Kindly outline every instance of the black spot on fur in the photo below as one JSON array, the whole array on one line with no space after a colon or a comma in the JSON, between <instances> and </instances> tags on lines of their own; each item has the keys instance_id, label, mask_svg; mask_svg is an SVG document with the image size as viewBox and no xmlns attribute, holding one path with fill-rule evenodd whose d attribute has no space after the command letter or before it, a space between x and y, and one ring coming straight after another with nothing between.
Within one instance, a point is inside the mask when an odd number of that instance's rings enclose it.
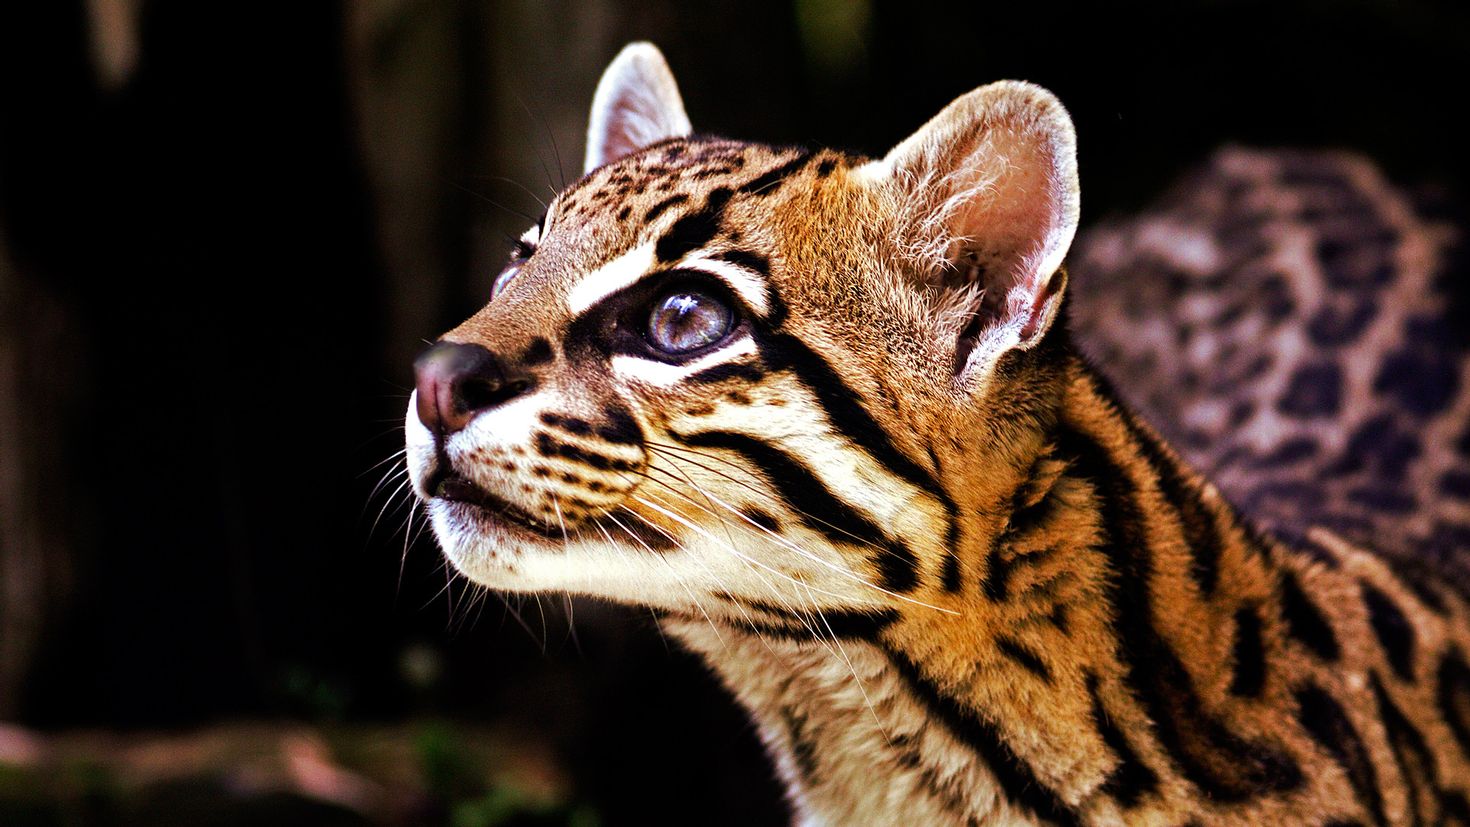
<instances>
[{"instance_id":1,"label":"black spot on fur","mask_svg":"<svg viewBox=\"0 0 1470 827\"><path fill-rule=\"evenodd\" d=\"M677 204L687 202L690 198L683 193L670 196L660 201L648 210L644 217L644 223L651 223L657 219L661 214Z\"/></svg>"},{"instance_id":2,"label":"black spot on fur","mask_svg":"<svg viewBox=\"0 0 1470 827\"><path fill-rule=\"evenodd\" d=\"M1375 301L1362 301L1350 308L1343 310L1329 305L1322 308L1309 322L1307 328L1308 334L1314 343L1320 346L1329 347L1341 345L1351 341L1363 333L1368 325L1376 316L1377 310Z\"/></svg>"},{"instance_id":3,"label":"black spot on fur","mask_svg":"<svg viewBox=\"0 0 1470 827\"><path fill-rule=\"evenodd\" d=\"M586 450L574 445L556 440L545 433L537 433L535 441L535 448L541 456L561 458L581 463L600 470L627 472L637 470L635 463Z\"/></svg>"},{"instance_id":4,"label":"black spot on fur","mask_svg":"<svg viewBox=\"0 0 1470 827\"><path fill-rule=\"evenodd\" d=\"M1255 407L1253 403L1244 399L1235 403L1231 408L1229 415L1229 426L1232 428L1237 428L1243 425L1255 412ZM1204 440L1201 442L1208 442L1208 440Z\"/></svg>"},{"instance_id":5,"label":"black spot on fur","mask_svg":"<svg viewBox=\"0 0 1470 827\"><path fill-rule=\"evenodd\" d=\"M1329 416L1337 412L1341 399L1341 371L1335 364L1320 363L1301 368L1291 379L1286 392L1277 402L1277 408L1284 413L1298 417Z\"/></svg>"},{"instance_id":6,"label":"black spot on fur","mask_svg":"<svg viewBox=\"0 0 1470 827\"><path fill-rule=\"evenodd\" d=\"M917 559L911 549L899 539L891 538L877 525L835 494L798 458L757 438L736 432L707 431L688 435L675 435L676 439L691 447L724 449L741 454L749 464L758 469L791 510L800 516L802 524L836 542L866 546L873 554L882 587L893 591L908 591L918 584Z\"/></svg>"},{"instance_id":7,"label":"black spot on fur","mask_svg":"<svg viewBox=\"0 0 1470 827\"><path fill-rule=\"evenodd\" d=\"M809 739L806 730L806 718L787 706L782 706L781 713L791 748L791 752L798 773L806 784L816 784L819 780L818 748Z\"/></svg>"},{"instance_id":8,"label":"black spot on fur","mask_svg":"<svg viewBox=\"0 0 1470 827\"><path fill-rule=\"evenodd\" d=\"M958 740L972 749L988 767L998 783L1002 795L1046 820L1065 827L1080 824L1079 816L1056 791L1047 786L1038 776L1034 768L1012 750L996 727L956 701L950 693L941 689L925 676L921 667L904 653L885 646L884 651L913 696Z\"/></svg>"},{"instance_id":9,"label":"black spot on fur","mask_svg":"<svg viewBox=\"0 0 1470 827\"><path fill-rule=\"evenodd\" d=\"M743 193L760 196L773 194L786 179L806 165L811 157L810 151L800 150L795 157L773 168L740 186L739 191Z\"/></svg>"},{"instance_id":10,"label":"black spot on fur","mask_svg":"<svg viewBox=\"0 0 1470 827\"><path fill-rule=\"evenodd\" d=\"M1375 767L1370 754L1344 710L1330 694L1316 685L1307 685L1296 692L1298 719L1304 730L1327 751L1345 772L1357 798L1371 812L1375 825L1387 825Z\"/></svg>"},{"instance_id":11,"label":"black spot on fur","mask_svg":"<svg viewBox=\"0 0 1470 827\"><path fill-rule=\"evenodd\" d=\"M1364 423L1352 434L1340 458L1324 468L1323 473L1332 476L1345 475L1370 468L1381 482L1401 481L1408 466L1421 452L1420 440L1412 434L1402 432L1389 414L1382 414Z\"/></svg>"},{"instance_id":12,"label":"black spot on fur","mask_svg":"<svg viewBox=\"0 0 1470 827\"><path fill-rule=\"evenodd\" d=\"M761 344L761 350L772 369L790 369L816 395L823 410L836 429L890 472L938 499L946 511L946 557L943 569L943 587L952 592L960 587L957 548L959 538L956 505L934 475L896 447L887 429L881 427L864 406L863 398L845 382L828 361L799 337L779 333L768 337ZM770 324L775 325L779 316L785 316L784 308L773 294Z\"/></svg>"},{"instance_id":13,"label":"black spot on fur","mask_svg":"<svg viewBox=\"0 0 1470 827\"><path fill-rule=\"evenodd\" d=\"M719 232L724 208L733 193L729 188L721 187L710 192L703 207L681 216L656 243L655 252L658 259L667 262L674 262L711 242Z\"/></svg>"},{"instance_id":14,"label":"black spot on fur","mask_svg":"<svg viewBox=\"0 0 1470 827\"><path fill-rule=\"evenodd\" d=\"M1316 441L1307 437L1299 437L1286 440L1267 454L1253 458L1251 464L1256 467L1265 468L1295 463L1313 457L1316 453L1318 446Z\"/></svg>"},{"instance_id":15,"label":"black spot on fur","mask_svg":"<svg viewBox=\"0 0 1470 827\"><path fill-rule=\"evenodd\" d=\"M811 641L817 638L843 640L875 641L881 632L899 619L897 612L889 610L823 609L819 613L794 609L789 606L746 597L727 592L717 592L713 595L722 601L771 616L767 618L743 616L737 625L740 630L768 637L800 641Z\"/></svg>"},{"instance_id":16,"label":"black spot on fur","mask_svg":"<svg viewBox=\"0 0 1470 827\"><path fill-rule=\"evenodd\" d=\"M1253 608L1242 608L1236 612L1235 619L1234 665L1230 693L1243 697L1258 697L1264 685L1265 675L1265 654L1262 638L1260 617Z\"/></svg>"},{"instance_id":17,"label":"black spot on fur","mask_svg":"<svg viewBox=\"0 0 1470 827\"><path fill-rule=\"evenodd\" d=\"M1342 653L1334 631L1320 611L1303 592L1294 574L1284 570L1281 575L1281 610L1289 636L1300 642L1324 661L1336 662Z\"/></svg>"},{"instance_id":18,"label":"black spot on fur","mask_svg":"<svg viewBox=\"0 0 1470 827\"><path fill-rule=\"evenodd\" d=\"M1444 494L1453 498L1470 500L1470 472L1460 471L1452 471L1444 473L1439 482L1439 487Z\"/></svg>"},{"instance_id":19,"label":"black spot on fur","mask_svg":"<svg viewBox=\"0 0 1470 827\"><path fill-rule=\"evenodd\" d=\"M1353 503L1380 513L1397 514L1407 514L1417 510L1418 504L1414 497L1397 486L1391 484L1378 484L1356 488L1348 492L1347 499Z\"/></svg>"},{"instance_id":20,"label":"black spot on fur","mask_svg":"<svg viewBox=\"0 0 1470 827\"><path fill-rule=\"evenodd\" d=\"M1371 684L1382 722L1389 737L1389 743L1399 768L1399 775L1403 781L1410 810L1408 824L1443 824L1443 818L1426 817L1424 805L1434 806L1438 801L1439 778L1436 758L1429 749L1422 734L1394 703L1391 696L1375 672L1371 677Z\"/></svg>"},{"instance_id":21,"label":"black spot on fur","mask_svg":"<svg viewBox=\"0 0 1470 827\"><path fill-rule=\"evenodd\" d=\"M1089 674L1087 678L1087 687L1092 703L1092 713L1093 725L1106 745L1118 756L1118 763L1104 782L1103 789L1126 809L1136 805L1143 795L1151 793L1157 789L1158 777L1154 771L1144 764L1123 733L1111 720L1100 696L1097 676Z\"/></svg>"},{"instance_id":22,"label":"black spot on fur","mask_svg":"<svg viewBox=\"0 0 1470 827\"><path fill-rule=\"evenodd\" d=\"M831 174L837 165L836 158L826 157L817 165L816 174L818 178L824 178Z\"/></svg>"},{"instance_id":23,"label":"black spot on fur","mask_svg":"<svg viewBox=\"0 0 1470 827\"><path fill-rule=\"evenodd\" d=\"M613 406L604 411L604 420L596 429L597 436L610 443L638 445L642 443L643 437L641 430L636 420L627 409L620 406Z\"/></svg>"},{"instance_id":24,"label":"black spot on fur","mask_svg":"<svg viewBox=\"0 0 1470 827\"><path fill-rule=\"evenodd\" d=\"M1368 611L1370 624L1381 645L1390 664L1401 679L1412 682L1414 678L1414 664L1416 649L1416 635L1412 626L1401 610L1387 595L1366 583L1361 583L1363 600Z\"/></svg>"},{"instance_id":25,"label":"black spot on fur","mask_svg":"<svg viewBox=\"0 0 1470 827\"><path fill-rule=\"evenodd\" d=\"M711 384L737 378L752 382L761 380L766 375L762 365L750 362L724 362L697 372L686 378L686 383L699 384Z\"/></svg>"},{"instance_id":26,"label":"black spot on fur","mask_svg":"<svg viewBox=\"0 0 1470 827\"><path fill-rule=\"evenodd\" d=\"M995 640L996 647L999 652L1047 684L1051 682L1051 674L1049 669L1038 653L1019 641L1007 635L1000 635Z\"/></svg>"},{"instance_id":27,"label":"black spot on fur","mask_svg":"<svg viewBox=\"0 0 1470 827\"><path fill-rule=\"evenodd\" d=\"M554 354L551 344L546 338L538 336L532 340L526 351L519 358L520 364L527 366L534 366L546 363L552 360Z\"/></svg>"},{"instance_id":28,"label":"black spot on fur","mask_svg":"<svg viewBox=\"0 0 1470 827\"><path fill-rule=\"evenodd\" d=\"M1157 738L1187 778L1217 801L1242 801L1251 797L1298 788L1304 780L1300 768L1288 753L1271 742L1242 738L1207 710L1177 652L1161 636L1154 622L1150 583L1154 569L1153 546L1132 475L1095 438L1064 424L1058 431L1059 454L1072 458L1076 475L1089 481L1097 492L1103 522L1099 554L1116 568L1106 599L1115 620L1129 688L1155 722Z\"/></svg>"},{"instance_id":29,"label":"black spot on fur","mask_svg":"<svg viewBox=\"0 0 1470 827\"><path fill-rule=\"evenodd\" d=\"M590 435L593 431L593 426L588 422L579 418L561 415L551 412L542 412L539 417L544 424L575 435L584 436Z\"/></svg>"},{"instance_id":30,"label":"black spot on fur","mask_svg":"<svg viewBox=\"0 0 1470 827\"><path fill-rule=\"evenodd\" d=\"M752 251L737 249L731 249L720 253L715 258L727 261L757 273L764 277L769 277L769 259L763 255Z\"/></svg>"},{"instance_id":31,"label":"black spot on fur","mask_svg":"<svg viewBox=\"0 0 1470 827\"><path fill-rule=\"evenodd\" d=\"M1470 671L1458 650L1450 649L1442 659L1438 672L1437 704L1441 715L1452 731L1461 751L1470 756Z\"/></svg>"},{"instance_id":32,"label":"black spot on fur","mask_svg":"<svg viewBox=\"0 0 1470 827\"><path fill-rule=\"evenodd\" d=\"M1389 355L1374 381L1374 392L1389 394L1405 409L1419 416L1430 416L1443 410L1455 397L1459 385L1458 363L1453 354L1415 348L1411 345L1405 349Z\"/></svg>"}]
</instances>

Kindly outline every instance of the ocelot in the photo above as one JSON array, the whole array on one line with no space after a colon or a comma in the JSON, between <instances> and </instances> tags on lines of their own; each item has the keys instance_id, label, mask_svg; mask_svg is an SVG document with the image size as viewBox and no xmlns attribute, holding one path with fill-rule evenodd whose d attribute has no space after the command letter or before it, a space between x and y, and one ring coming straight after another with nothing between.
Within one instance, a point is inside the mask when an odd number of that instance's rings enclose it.
<instances>
[{"instance_id":1,"label":"ocelot","mask_svg":"<svg viewBox=\"0 0 1470 827\"><path fill-rule=\"evenodd\" d=\"M1148 283L1164 269L1160 252L1131 278L1083 280L1113 315L1071 309L1064 261L1077 230L1079 195L1072 121L1051 93L1024 82L996 82L962 96L881 159L694 136L667 65L653 46L632 44L607 68L593 101L583 178L556 197L543 218L520 238L485 307L421 356L407 423L409 467L445 554L466 577L497 590L588 594L654 609L667 633L703 656L756 721L801 824L1470 824L1470 591L1427 558L1366 549L1352 521L1293 526L1283 505L1258 528L1139 418L1074 344L1067 317L1087 318L1094 350L1118 356L1144 403L1168 393L1171 376L1196 375L1188 416L1164 429L1241 480L1287 466L1304 485L1303 450L1271 460L1269 446L1223 460L1246 425L1279 410L1257 397L1243 414L1208 377L1212 358L1226 385L1269 376L1278 392L1313 361L1313 350L1282 350L1282 370L1235 371L1240 356L1150 333L1147 300L1166 292L1183 301L1223 258L1171 247L1193 274L1172 287ZM1257 288L1226 309L1195 309L1219 325L1190 334L1278 341L1232 324L1257 317L1274 295ZM1114 232L1089 247L1093 270L1165 242ZM1332 511L1374 526L1380 503L1344 492ZM1272 446L1302 437L1276 423ZM1417 451L1455 455L1453 445L1421 444ZM1433 473L1465 473L1463 456ZM1454 441L1449 426L1424 437Z\"/></svg>"}]
</instances>

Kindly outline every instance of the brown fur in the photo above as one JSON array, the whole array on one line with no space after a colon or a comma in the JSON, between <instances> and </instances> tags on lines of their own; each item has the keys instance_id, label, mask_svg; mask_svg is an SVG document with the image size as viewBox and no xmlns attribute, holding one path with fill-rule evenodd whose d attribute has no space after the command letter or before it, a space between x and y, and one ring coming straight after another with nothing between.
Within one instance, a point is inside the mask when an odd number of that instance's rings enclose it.
<instances>
[{"instance_id":1,"label":"brown fur","mask_svg":"<svg viewBox=\"0 0 1470 827\"><path fill-rule=\"evenodd\" d=\"M446 554L469 577L498 589L589 593L660 609L672 634L703 655L758 722L804 824L1439 823L1468 818L1470 675L1459 666L1470 647L1470 601L1442 583L1406 582L1378 558L1321 530L1301 549L1261 535L1124 407L1071 345L1060 310L1067 276L1058 266L1077 217L1070 125L1056 101L1036 87L1004 83L966 95L883 161L675 136L596 169L554 201L533 253L501 295L447 337L511 358L540 336L555 344L555 358L534 370L535 393L480 415L458 434L430 434L410 416L410 458ZM609 322L604 313L676 264L724 256L758 276L741 324L701 367L594 345L640 318L637 307ZM544 536L445 502L427 487L443 465L548 521ZM597 436L624 409L637 421L638 439L626 443Z\"/></svg>"}]
</instances>

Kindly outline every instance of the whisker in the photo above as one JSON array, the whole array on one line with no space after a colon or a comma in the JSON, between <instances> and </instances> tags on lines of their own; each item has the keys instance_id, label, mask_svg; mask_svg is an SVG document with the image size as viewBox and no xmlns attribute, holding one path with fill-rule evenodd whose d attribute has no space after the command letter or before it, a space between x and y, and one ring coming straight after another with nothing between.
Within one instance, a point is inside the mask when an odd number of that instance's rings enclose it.
<instances>
[{"instance_id":1,"label":"whisker","mask_svg":"<svg viewBox=\"0 0 1470 827\"><path fill-rule=\"evenodd\" d=\"M871 582L855 572L845 567L824 559L796 545L784 537L756 523L734 506L722 500L717 496L706 491L701 491L704 497L712 501L764 534L770 540L833 572L842 577L898 600L960 617L960 612L931 604L890 590ZM888 550L865 543L870 548L882 551ZM672 463L676 458L665 456ZM703 509L696 503L692 503L694 507ZM662 470L651 466L651 470Z\"/></svg>"},{"instance_id":2,"label":"whisker","mask_svg":"<svg viewBox=\"0 0 1470 827\"><path fill-rule=\"evenodd\" d=\"M649 442L652 451L672 461L676 458L667 452L672 450L725 464L749 474L748 470L730 460L700 451L672 446L666 444ZM878 551L887 551L880 546L818 516L796 508L786 503L798 515L821 524L850 538L854 544L871 548ZM765 498L770 496L770 492L757 488L733 478L687 457L679 457L679 459L725 479Z\"/></svg>"}]
</instances>

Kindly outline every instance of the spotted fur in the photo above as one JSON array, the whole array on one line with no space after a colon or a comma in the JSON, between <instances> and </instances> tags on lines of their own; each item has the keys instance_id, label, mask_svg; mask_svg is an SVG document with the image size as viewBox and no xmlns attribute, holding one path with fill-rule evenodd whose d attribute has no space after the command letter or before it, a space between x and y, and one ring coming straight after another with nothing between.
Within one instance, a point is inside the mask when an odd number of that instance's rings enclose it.
<instances>
[{"instance_id":1,"label":"spotted fur","mask_svg":"<svg viewBox=\"0 0 1470 827\"><path fill-rule=\"evenodd\" d=\"M498 365L477 393L414 403L407 424L412 471L447 557L472 580L512 592L570 591L653 607L669 633L703 656L757 722L803 824L1470 824L1470 598L1450 580L1413 577L1338 531L1302 528L1295 543L1259 531L1126 405L1072 343L1066 322L1066 254L1078 218L1072 124L1051 94L1024 83L995 83L962 97L881 160L692 136L667 68L652 46L633 45L611 65L598 92L585 177L559 196L522 242L492 301L444 338ZM684 283L737 307L737 322L713 345L677 358L655 351L643 326L651 301Z\"/></svg>"}]
</instances>

